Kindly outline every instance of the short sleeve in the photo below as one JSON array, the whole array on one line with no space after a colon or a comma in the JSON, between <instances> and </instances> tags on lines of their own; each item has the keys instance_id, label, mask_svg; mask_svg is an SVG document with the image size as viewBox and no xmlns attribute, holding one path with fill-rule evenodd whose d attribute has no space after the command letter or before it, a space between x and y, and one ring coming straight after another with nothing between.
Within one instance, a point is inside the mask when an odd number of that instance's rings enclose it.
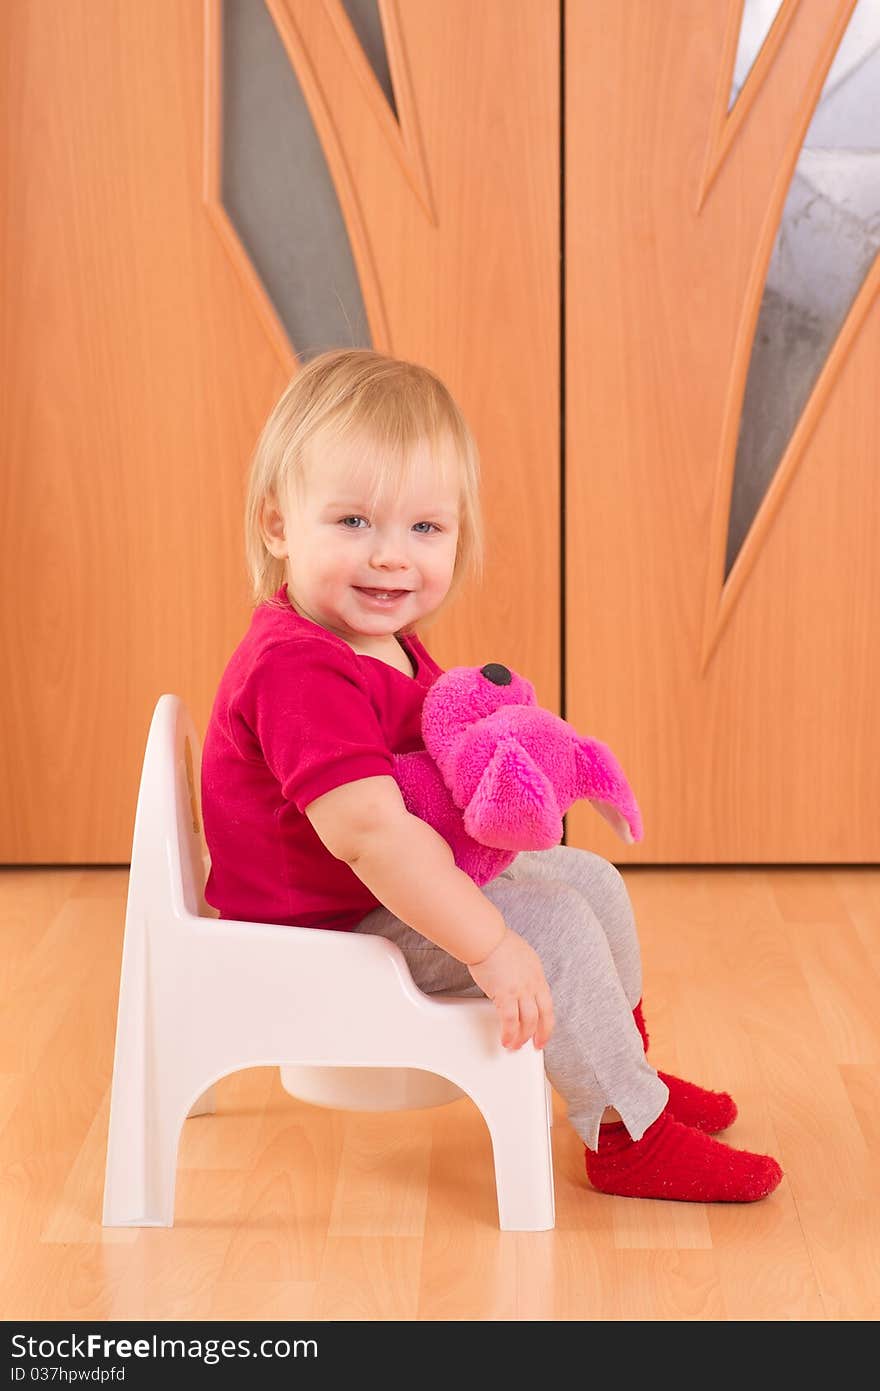
<instances>
[{"instance_id":1,"label":"short sleeve","mask_svg":"<svg viewBox=\"0 0 880 1391\"><path fill-rule=\"evenodd\" d=\"M280 785L283 797L301 812L317 797L339 785L368 777L394 774L394 758L352 655L328 642L294 641L277 644L260 655L241 694L241 712L259 744L262 756Z\"/></svg>"}]
</instances>

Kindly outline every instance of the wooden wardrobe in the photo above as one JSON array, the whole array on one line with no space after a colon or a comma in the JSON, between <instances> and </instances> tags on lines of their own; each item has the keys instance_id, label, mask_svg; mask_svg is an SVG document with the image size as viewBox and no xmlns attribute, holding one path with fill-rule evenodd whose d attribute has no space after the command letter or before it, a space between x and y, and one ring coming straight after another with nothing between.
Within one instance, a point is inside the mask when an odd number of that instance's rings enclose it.
<instances>
[{"instance_id":1,"label":"wooden wardrobe","mask_svg":"<svg viewBox=\"0 0 880 1391\"><path fill-rule=\"evenodd\" d=\"M566 839L620 863L855 862L878 860L876 697L880 616L876 263L866 274L728 573L725 556L743 399L770 258L793 169L854 3L785 0L733 106L728 106L742 0L359 0L83 0L57 8L10 0L0 12L3 189L2 630L0 862L24 864L128 862L143 744L158 695L181 694L203 732L218 678L250 615L241 530L249 458L265 416L300 362L317 349L359 343L425 363L444 378L469 420L483 457L486 577L422 636L443 666L502 661L532 679L541 702L615 749L644 811L645 841L627 849L585 802L567 817Z\"/></svg>"}]
</instances>

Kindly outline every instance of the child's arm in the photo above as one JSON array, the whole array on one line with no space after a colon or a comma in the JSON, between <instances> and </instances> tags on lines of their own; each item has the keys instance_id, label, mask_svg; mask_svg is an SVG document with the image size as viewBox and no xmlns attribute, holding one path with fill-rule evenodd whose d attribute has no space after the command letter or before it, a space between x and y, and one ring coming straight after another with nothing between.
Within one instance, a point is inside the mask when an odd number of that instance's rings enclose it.
<instances>
[{"instance_id":1,"label":"child's arm","mask_svg":"<svg viewBox=\"0 0 880 1391\"><path fill-rule=\"evenodd\" d=\"M455 864L453 852L447 842L425 822L408 812L394 777L376 776L344 784L313 800L304 811L321 840L334 856L348 864L378 900L402 921L467 965L484 960L500 942L507 929L502 914Z\"/></svg>"},{"instance_id":2,"label":"child's arm","mask_svg":"<svg viewBox=\"0 0 880 1391\"><path fill-rule=\"evenodd\" d=\"M334 856L346 862L380 901L399 919L467 965L472 977L495 1006L501 1021L501 1043L516 1050L532 1037L537 1048L543 1048L554 1027L552 999L539 956L525 939L507 927L501 913L466 874L457 868L451 848L428 824L408 812L394 777L376 776L347 783L310 802L305 812L319 837Z\"/></svg>"}]
</instances>

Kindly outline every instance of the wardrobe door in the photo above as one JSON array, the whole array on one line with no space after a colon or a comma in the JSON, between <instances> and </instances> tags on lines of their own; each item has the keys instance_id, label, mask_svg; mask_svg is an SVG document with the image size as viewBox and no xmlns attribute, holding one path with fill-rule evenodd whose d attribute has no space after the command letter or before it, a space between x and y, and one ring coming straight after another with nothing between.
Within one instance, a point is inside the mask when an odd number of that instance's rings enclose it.
<instances>
[{"instance_id":1,"label":"wardrobe door","mask_svg":"<svg viewBox=\"0 0 880 1391\"><path fill-rule=\"evenodd\" d=\"M878 303L880 22L876 5L786 0L775 6L700 0L567 0L565 7L565 238L566 716L616 750L645 817L644 842L627 850L584 801L568 817L568 840L622 862L856 862L880 860L878 674L880 633Z\"/></svg>"},{"instance_id":2,"label":"wardrobe door","mask_svg":"<svg viewBox=\"0 0 880 1391\"><path fill-rule=\"evenodd\" d=\"M361 345L420 361L443 376L472 425L482 455L488 550L485 578L422 635L443 665L503 661L531 674L543 702L557 709L560 697L559 286L559 5L542 0L205 0L121 0L57 6L9 0L0 9L4 72L0 151L8 216L0 224L5 355L2 430L4 489L0 551L4 680L0 689L0 860L7 862L125 862L129 857L139 774L152 710L163 691L181 695L203 733L222 668L250 620L241 519L251 451L268 411L300 364L327 347Z\"/></svg>"}]
</instances>

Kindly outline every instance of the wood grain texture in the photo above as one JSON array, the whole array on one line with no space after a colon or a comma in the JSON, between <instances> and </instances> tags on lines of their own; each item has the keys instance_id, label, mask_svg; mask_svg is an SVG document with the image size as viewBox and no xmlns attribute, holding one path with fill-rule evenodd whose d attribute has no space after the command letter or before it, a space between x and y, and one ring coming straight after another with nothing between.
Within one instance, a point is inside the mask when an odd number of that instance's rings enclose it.
<instances>
[{"instance_id":1,"label":"wood grain texture","mask_svg":"<svg viewBox=\"0 0 880 1391\"><path fill-rule=\"evenodd\" d=\"M710 123L704 172L697 201L697 212L702 205L726 157L751 109L783 43L790 23L801 0L781 0L774 19L731 108L729 103L733 82L735 64L746 0L727 0L727 23L717 69L717 82ZM847 0L851 11L856 0Z\"/></svg>"},{"instance_id":2,"label":"wood grain texture","mask_svg":"<svg viewBox=\"0 0 880 1391\"><path fill-rule=\"evenodd\" d=\"M0 637L9 674L0 696L0 779L16 793L0 805L0 862L70 863L128 862L141 761L151 714L162 692L180 693L203 733L220 673L250 620L242 531L245 477L259 428L298 363L217 199L220 87L217 4L74 0L61 11L13 0L0 8L0 45L9 79L0 96L0 170L8 212L0 222L4 360L0 438L5 480L0 522ZM396 126L354 48L351 28L332 0L272 0L270 9L308 100L348 225L376 348L429 365L448 384L473 428L483 461L488 550L483 586L463 595L424 637L442 666L503 660L530 674L545 705L559 709L559 15L545 0L382 4L402 125Z\"/></svg>"},{"instance_id":3,"label":"wood grain texture","mask_svg":"<svg viewBox=\"0 0 880 1391\"><path fill-rule=\"evenodd\" d=\"M566 1120L564 1099L554 1095L553 1147L558 1225L544 1234L499 1232L490 1139L480 1114L468 1099L425 1111L358 1114L308 1106L284 1093L276 1069L244 1069L217 1084L217 1113L186 1120L179 1144L174 1228L106 1229L100 1226L109 1096L127 875L123 870L0 871L0 938L6 1002L0 1081L0 1316L6 1319L635 1320L868 1320L880 1314L880 1127L880 1012L873 1006L880 967L880 870L632 869L624 871L642 942L650 1057L654 1065L733 1094L741 1111L726 1141L777 1155L787 1177L768 1201L751 1205L706 1205L623 1199L596 1193L586 1184L582 1144Z\"/></svg>"},{"instance_id":4,"label":"wood grain texture","mask_svg":"<svg viewBox=\"0 0 880 1391\"><path fill-rule=\"evenodd\" d=\"M696 211L721 72L729 57L728 5L695 1L671 6L575 1L566 10L566 244L566 454L566 718L615 748L644 811L645 839L625 848L584 802L569 814L567 838L621 863L870 863L880 859L875 770L880 744L873 708L879 673L875 635L880 625L880 567L877 557L880 319L877 270L866 280L728 584L723 584L724 541L740 401L763 280L788 179L851 1L791 6L707 197Z\"/></svg>"}]
</instances>

